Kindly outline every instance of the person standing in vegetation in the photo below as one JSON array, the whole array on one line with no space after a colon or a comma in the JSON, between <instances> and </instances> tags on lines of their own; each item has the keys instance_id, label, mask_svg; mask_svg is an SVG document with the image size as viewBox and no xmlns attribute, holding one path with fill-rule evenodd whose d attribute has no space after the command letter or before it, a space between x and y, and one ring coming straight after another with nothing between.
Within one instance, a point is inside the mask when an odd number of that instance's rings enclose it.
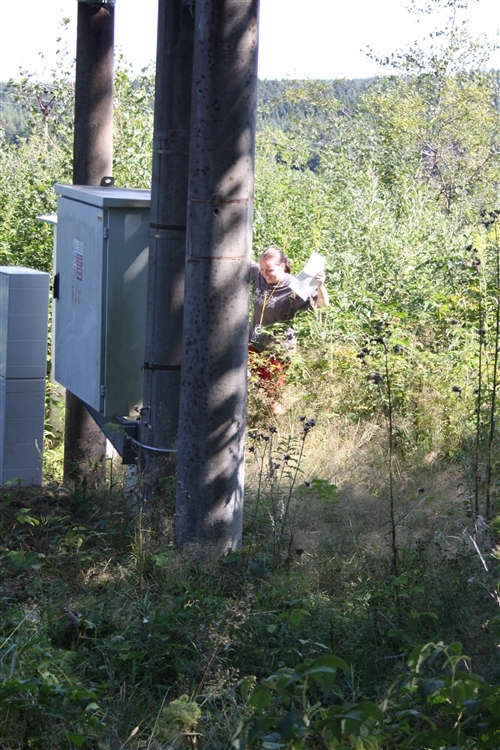
<instances>
[{"instance_id":1,"label":"person standing in vegetation","mask_svg":"<svg viewBox=\"0 0 500 750\"><path fill-rule=\"evenodd\" d=\"M297 337L291 322L296 313L300 311L329 305L329 298L324 273L316 273L317 292L305 301L293 291L291 284L294 277L290 274L289 260L278 246L270 246L261 255L258 263L251 263L251 280L253 284L253 317L250 329L249 357L250 363L250 372L258 377L261 385L271 398L271 406L273 413L278 413L281 409L278 398L280 388L284 385L288 356L295 351Z\"/></svg>"}]
</instances>

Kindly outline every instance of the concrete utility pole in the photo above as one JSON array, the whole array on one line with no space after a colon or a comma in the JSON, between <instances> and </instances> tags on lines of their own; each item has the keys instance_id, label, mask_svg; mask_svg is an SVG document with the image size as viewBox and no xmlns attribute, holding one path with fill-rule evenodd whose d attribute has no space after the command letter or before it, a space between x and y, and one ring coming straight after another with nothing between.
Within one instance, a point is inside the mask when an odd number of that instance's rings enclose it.
<instances>
[{"instance_id":1,"label":"concrete utility pole","mask_svg":"<svg viewBox=\"0 0 500 750\"><path fill-rule=\"evenodd\" d=\"M144 374L144 405L142 419L142 443L159 448L177 448L183 310L184 298L186 245L186 223L194 27L194 3L184 3L179 0L159 0L151 205L146 338ZM143 464L149 486L154 492L160 475L174 472L173 455L143 450Z\"/></svg>"},{"instance_id":2,"label":"concrete utility pole","mask_svg":"<svg viewBox=\"0 0 500 750\"><path fill-rule=\"evenodd\" d=\"M112 175L113 84L114 62L114 1L78 0L77 43L76 68L73 183L81 185L100 185L102 178ZM64 479L76 479L88 470L88 463L103 463L105 455L105 438L85 408L84 404L73 394L66 391Z\"/></svg>"},{"instance_id":3,"label":"concrete utility pole","mask_svg":"<svg viewBox=\"0 0 500 750\"><path fill-rule=\"evenodd\" d=\"M257 73L258 0L196 0L188 210L186 283L183 335L176 520L176 539L178 546L193 543L202 545L204 553L216 557L241 545L243 498L244 441L246 406L249 267L251 243Z\"/></svg>"}]
</instances>

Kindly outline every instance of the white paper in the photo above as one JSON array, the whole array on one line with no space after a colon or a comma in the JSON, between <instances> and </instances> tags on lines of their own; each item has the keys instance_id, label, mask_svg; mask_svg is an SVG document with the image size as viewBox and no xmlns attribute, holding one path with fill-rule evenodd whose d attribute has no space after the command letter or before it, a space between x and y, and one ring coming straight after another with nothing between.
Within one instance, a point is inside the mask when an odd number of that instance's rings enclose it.
<instances>
[{"instance_id":1,"label":"white paper","mask_svg":"<svg viewBox=\"0 0 500 750\"><path fill-rule=\"evenodd\" d=\"M325 265L325 258L315 251L311 255L303 270L291 281L290 288L305 301L316 293L317 289L317 283L315 277L317 273L324 273Z\"/></svg>"}]
</instances>

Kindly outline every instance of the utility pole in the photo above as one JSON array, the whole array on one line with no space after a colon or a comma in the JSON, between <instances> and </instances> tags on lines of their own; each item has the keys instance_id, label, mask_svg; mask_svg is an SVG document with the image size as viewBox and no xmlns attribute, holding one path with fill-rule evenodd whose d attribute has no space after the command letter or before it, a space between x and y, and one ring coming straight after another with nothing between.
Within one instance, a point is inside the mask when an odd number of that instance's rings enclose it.
<instances>
[{"instance_id":1,"label":"utility pole","mask_svg":"<svg viewBox=\"0 0 500 750\"><path fill-rule=\"evenodd\" d=\"M249 267L251 244L257 78L258 0L196 0L188 207L186 281L183 335L176 510L176 542L179 547L189 544L200 545L204 554L215 558L241 545L243 498L244 442L246 415Z\"/></svg>"},{"instance_id":2,"label":"utility pole","mask_svg":"<svg viewBox=\"0 0 500 750\"><path fill-rule=\"evenodd\" d=\"M114 22L115 0L78 0L77 40L75 94L73 184L99 186L103 178L112 175L113 84L114 62ZM64 472L65 480L76 480L86 471L89 464L105 465L105 438L80 400L67 390L66 397Z\"/></svg>"},{"instance_id":3,"label":"utility pole","mask_svg":"<svg viewBox=\"0 0 500 750\"><path fill-rule=\"evenodd\" d=\"M141 421L141 443L163 450L175 450L177 446L186 247L186 223L194 27L194 2L188 3L177 0L159 0L151 202L146 339L144 373L144 404ZM144 450L142 463L150 490L154 493L160 478L174 472L173 453Z\"/></svg>"}]
</instances>

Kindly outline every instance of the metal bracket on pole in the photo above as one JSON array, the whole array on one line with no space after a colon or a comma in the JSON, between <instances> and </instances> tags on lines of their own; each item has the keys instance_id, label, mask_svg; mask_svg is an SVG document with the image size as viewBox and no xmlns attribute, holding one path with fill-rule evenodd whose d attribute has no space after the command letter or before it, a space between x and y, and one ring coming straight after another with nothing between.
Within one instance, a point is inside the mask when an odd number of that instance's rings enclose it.
<instances>
[{"instance_id":1,"label":"metal bracket on pole","mask_svg":"<svg viewBox=\"0 0 500 750\"><path fill-rule=\"evenodd\" d=\"M194 16L195 0L182 0L182 4L190 9L191 16Z\"/></svg>"},{"instance_id":2,"label":"metal bracket on pole","mask_svg":"<svg viewBox=\"0 0 500 750\"><path fill-rule=\"evenodd\" d=\"M136 463L137 451L133 446L133 442L138 435L139 422L135 420L131 420L124 417L106 417L101 413L97 411L87 404L83 404L104 435L113 446L122 459L122 463L127 465Z\"/></svg>"}]
</instances>

